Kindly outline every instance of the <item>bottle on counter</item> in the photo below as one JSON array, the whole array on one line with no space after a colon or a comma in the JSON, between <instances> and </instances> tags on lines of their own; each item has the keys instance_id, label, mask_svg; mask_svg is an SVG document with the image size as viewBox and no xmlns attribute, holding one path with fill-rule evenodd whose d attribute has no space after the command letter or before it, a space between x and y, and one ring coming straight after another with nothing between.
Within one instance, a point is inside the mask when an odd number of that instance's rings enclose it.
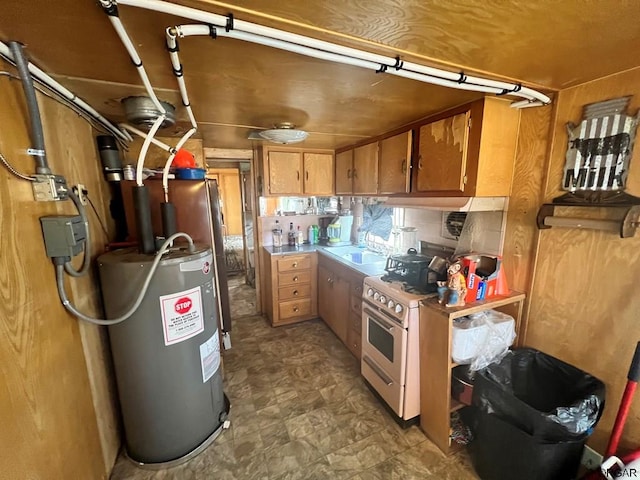
<instances>
[{"instance_id":1,"label":"bottle on counter","mask_svg":"<svg viewBox=\"0 0 640 480\"><path fill-rule=\"evenodd\" d=\"M296 233L294 229L293 223L291 222L290 224L290 228L288 234L288 245L291 246L295 246L296 244Z\"/></svg>"},{"instance_id":2,"label":"bottle on counter","mask_svg":"<svg viewBox=\"0 0 640 480\"><path fill-rule=\"evenodd\" d=\"M317 225L313 225L314 240L314 244L319 244L319 226Z\"/></svg>"},{"instance_id":3,"label":"bottle on counter","mask_svg":"<svg viewBox=\"0 0 640 480\"><path fill-rule=\"evenodd\" d=\"M300 226L298 226L297 229L296 242L296 246L300 246L303 245L304 242L304 238L302 230L301 231Z\"/></svg>"},{"instance_id":4,"label":"bottle on counter","mask_svg":"<svg viewBox=\"0 0 640 480\"><path fill-rule=\"evenodd\" d=\"M281 248L283 239L282 236L282 230L281 225L280 225L278 220L276 220L275 223L274 227L272 230L272 244L274 248Z\"/></svg>"},{"instance_id":5,"label":"bottle on counter","mask_svg":"<svg viewBox=\"0 0 640 480\"><path fill-rule=\"evenodd\" d=\"M313 245L317 243L315 236L315 232L314 225L310 225L308 228L308 240L310 245Z\"/></svg>"}]
</instances>

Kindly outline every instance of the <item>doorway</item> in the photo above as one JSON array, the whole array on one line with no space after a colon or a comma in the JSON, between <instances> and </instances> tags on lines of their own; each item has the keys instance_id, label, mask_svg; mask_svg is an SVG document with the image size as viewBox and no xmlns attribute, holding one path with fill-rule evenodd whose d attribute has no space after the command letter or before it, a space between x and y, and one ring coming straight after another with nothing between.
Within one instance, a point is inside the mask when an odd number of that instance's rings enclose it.
<instances>
[{"instance_id":1,"label":"doorway","mask_svg":"<svg viewBox=\"0 0 640 480\"><path fill-rule=\"evenodd\" d=\"M232 319L253 315L257 314L256 269L254 242L253 174L250 158L221 159L207 157L207 177L216 179L218 184L223 225L222 229L227 279Z\"/></svg>"}]
</instances>

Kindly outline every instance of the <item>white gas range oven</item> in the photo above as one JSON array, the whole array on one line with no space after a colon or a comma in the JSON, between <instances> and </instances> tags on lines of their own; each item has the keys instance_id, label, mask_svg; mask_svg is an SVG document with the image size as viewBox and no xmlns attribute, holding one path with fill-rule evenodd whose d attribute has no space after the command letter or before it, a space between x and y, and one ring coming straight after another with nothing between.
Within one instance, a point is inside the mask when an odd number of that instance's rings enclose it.
<instances>
[{"instance_id":1,"label":"white gas range oven","mask_svg":"<svg viewBox=\"0 0 640 480\"><path fill-rule=\"evenodd\" d=\"M393 255L387 260L386 275L365 278L363 288L361 373L369 385L392 411L397 422L404 427L418 422L420 411L419 301L435 296L436 281L446 279L446 260L455 253L452 248L421 241L421 254L411 250L405 255Z\"/></svg>"},{"instance_id":2,"label":"white gas range oven","mask_svg":"<svg viewBox=\"0 0 640 480\"><path fill-rule=\"evenodd\" d=\"M378 277L368 277L364 279L362 322L362 349L361 372L367 382L395 414L397 422L404 427L418 422L420 411L419 331L419 301L432 295L408 293L403 290L403 283L396 281L387 282Z\"/></svg>"}]
</instances>

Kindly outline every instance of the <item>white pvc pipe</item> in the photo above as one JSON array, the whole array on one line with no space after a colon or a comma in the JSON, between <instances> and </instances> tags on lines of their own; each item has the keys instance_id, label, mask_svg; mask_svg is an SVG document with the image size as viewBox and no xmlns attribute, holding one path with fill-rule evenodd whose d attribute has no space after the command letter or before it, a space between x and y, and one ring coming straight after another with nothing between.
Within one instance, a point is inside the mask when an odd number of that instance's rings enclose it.
<instances>
[{"instance_id":1,"label":"white pvc pipe","mask_svg":"<svg viewBox=\"0 0 640 480\"><path fill-rule=\"evenodd\" d=\"M219 30L216 36L227 37L267 46L319 59L347 64L376 71L380 68L380 64L374 63L369 61L346 57L334 53L317 50L308 47L292 44L282 41L236 30L229 31ZM430 77L427 83L448 87L453 87L458 89L498 94L502 92L502 89L466 83L460 83L440 78ZM209 27L205 25L182 25L177 28L181 37L193 35L209 35ZM386 71L398 76L419 81L425 82L425 75L414 72L401 70Z\"/></svg>"},{"instance_id":2,"label":"white pvc pipe","mask_svg":"<svg viewBox=\"0 0 640 480\"><path fill-rule=\"evenodd\" d=\"M147 152L152 140L160 126L164 122L166 118L165 114L161 114L156 120L152 126L150 130L143 143L138 159L136 170L136 182L138 186L143 186L142 173L144 165L144 160L146 156Z\"/></svg>"},{"instance_id":3,"label":"white pvc pipe","mask_svg":"<svg viewBox=\"0 0 640 480\"><path fill-rule=\"evenodd\" d=\"M182 67L177 50L173 51L177 46L176 35L172 33L173 27L166 28L166 36L167 46L169 49L169 54L173 69L176 71L180 71ZM182 99L183 104L187 111L191 124L194 129L197 129L197 124L191 108L186 86L183 75L176 75L176 79L178 84Z\"/></svg>"},{"instance_id":4,"label":"white pvc pipe","mask_svg":"<svg viewBox=\"0 0 640 480\"><path fill-rule=\"evenodd\" d=\"M132 133L144 139L146 139L149 135L146 133L137 129L136 128L124 123L118 125L123 129L127 130ZM165 143L155 138L151 138L151 143L168 152L171 152L172 147Z\"/></svg>"},{"instance_id":5,"label":"white pvc pipe","mask_svg":"<svg viewBox=\"0 0 640 480\"><path fill-rule=\"evenodd\" d=\"M36 80L72 103L92 117L106 129L110 132L124 141L131 141L118 128L89 105L55 80L39 68L30 62L28 62L28 68L30 72ZM15 63L8 45L0 40L0 54L11 62Z\"/></svg>"},{"instance_id":6,"label":"white pvc pipe","mask_svg":"<svg viewBox=\"0 0 640 480\"><path fill-rule=\"evenodd\" d=\"M400 69L395 69L395 59L311 38L240 20L234 20L234 32L248 33L305 47L316 50L320 49L339 56L331 60L353 65L352 60L359 60L388 66L387 73L398 75L402 72L406 78L418 78L422 81L462 89L462 85L469 85L458 82L460 74L408 62L404 63ZM118 0L120 4L162 12L211 24L224 28L227 22L227 17L202 11L193 8L168 3L161 0ZM550 98L541 93L523 86L519 91L514 91L520 86L510 83L485 79L472 76L466 76L466 81L473 86L467 89L485 91L491 93L503 93L531 100L536 100L546 104L550 103ZM426 75L421 77L406 76L407 70ZM483 86L487 89L480 90Z\"/></svg>"},{"instance_id":7,"label":"white pvc pipe","mask_svg":"<svg viewBox=\"0 0 640 480\"><path fill-rule=\"evenodd\" d=\"M112 15L108 15L109 19L131 58L135 66L147 92L156 107L162 114L166 114L166 111L155 94L141 59L138 54L119 17Z\"/></svg>"}]
</instances>

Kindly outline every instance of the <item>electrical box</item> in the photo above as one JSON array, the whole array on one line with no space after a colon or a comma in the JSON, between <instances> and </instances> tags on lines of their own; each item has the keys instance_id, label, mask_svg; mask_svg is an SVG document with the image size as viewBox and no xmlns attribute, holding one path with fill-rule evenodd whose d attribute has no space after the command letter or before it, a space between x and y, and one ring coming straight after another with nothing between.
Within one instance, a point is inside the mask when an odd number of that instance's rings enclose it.
<instances>
[{"instance_id":1,"label":"electrical box","mask_svg":"<svg viewBox=\"0 0 640 480\"><path fill-rule=\"evenodd\" d=\"M69 196L66 180L63 176L50 174L47 175L37 174L33 176L35 180L32 184L35 201L55 201L66 200Z\"/></svg>"},{"instance_id":2,"label":"electrical box","mask_svg":"<svg viewBox=\"0 0 640 480\"><path fill-rule=\"evenodd\" d=\"M86 239L86 229L85 224L80 216L46 216L40 218L43 232L47 256L52 258L59 257L67 257L71 258L83 251L83 243Z\"/></svg>"}]
</instances>

